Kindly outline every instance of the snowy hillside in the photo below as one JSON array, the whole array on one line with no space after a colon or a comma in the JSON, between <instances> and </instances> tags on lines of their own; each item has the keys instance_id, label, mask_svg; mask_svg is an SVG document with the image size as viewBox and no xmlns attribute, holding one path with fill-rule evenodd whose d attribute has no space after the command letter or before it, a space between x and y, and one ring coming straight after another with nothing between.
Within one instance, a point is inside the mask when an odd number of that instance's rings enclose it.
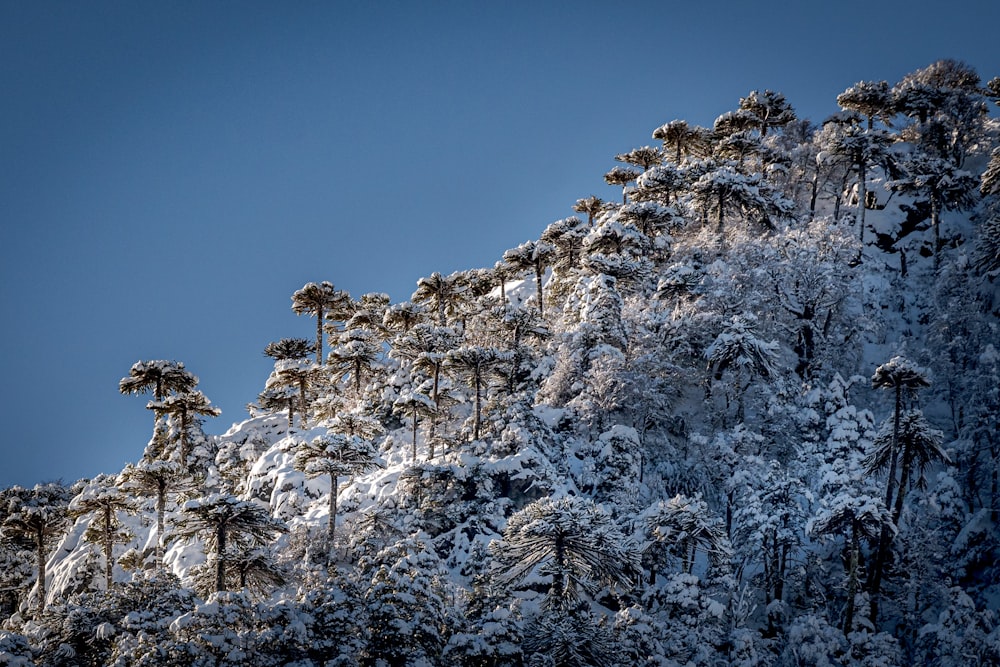
<instances>
[{"instance_id":1,"label":"snowy hillside","mask_svg":"<svg viewBox=\"0 0 1000 667\"><path fill-rule=\"evenodd\" d=\"M398 304L377 293L352 297L327 282L307 284L291 296L302 329L266 347L275 370L248 391L248 417L220 436L205 436L201 424L219 413L178 361L139 361L121 381L121 392L148 394L153 437L127 469L74 483L2 490L0 664L25 665L823 665L1000 664L997 510L1000 505L1000 125L988 112L1000 99L1000 79L985 84L963 64L942 60L895 83L862 82L840 94L822 123L799 118L781 93L752 91L709 129L674 120L650 131L653 142L621 154L603 180L622 188L621 201L580 198L567 218L539 227L539 237L501 254L494 266L420 278L410 301Z\"/></svg>"}]
</instances>

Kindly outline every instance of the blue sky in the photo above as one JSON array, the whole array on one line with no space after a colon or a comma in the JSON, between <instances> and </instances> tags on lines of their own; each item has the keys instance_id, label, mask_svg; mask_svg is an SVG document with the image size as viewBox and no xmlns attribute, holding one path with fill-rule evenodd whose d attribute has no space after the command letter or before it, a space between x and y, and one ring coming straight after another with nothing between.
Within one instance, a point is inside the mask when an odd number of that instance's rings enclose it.
<instances>
[{"instance_id":1,"label":"blue sky","mask_svg":"<svg viewBox=\"0 0 1000 667\"><path fill-rule=\"evenodd\" d=\"M782 91L801 116L818 121L836 109L835 96L860 79L898 81L904 74L946 57L973 65L985 80L1000 74L999 4L990 0L937 2L766 3L558 2L0 2L0 307L3 313L0 397L0 486L111 473L140 457L153 425L143 397L120 397L116 383L138 359L177 359L201 378L201 388L224 412L205 429L216 434L243 418L271 369L261 350L273 339L312 336L312 323L290 312L290 294L307 282L328 280L355 296L376 290L405 301L422 275L491 265L509 248L538 236L547 224L570 214L577 198L619 194L602 180L617 153L652 143L651 130L676 117L706 126L755 88Z\"/></svg>"}]
</instances>

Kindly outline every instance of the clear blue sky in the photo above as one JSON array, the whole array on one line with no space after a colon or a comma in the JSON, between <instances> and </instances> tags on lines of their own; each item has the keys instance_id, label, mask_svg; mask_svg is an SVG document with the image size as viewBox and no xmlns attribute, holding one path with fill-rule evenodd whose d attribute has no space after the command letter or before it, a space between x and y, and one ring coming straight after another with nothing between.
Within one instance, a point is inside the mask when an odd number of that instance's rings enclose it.
<instances>
[{"instance_id":1,"label":"clear blue sky","mask_svg":"<svg viewBox=\"0 0 1000 667\"><path fill-rule=\"evenodd\" d=\"M0 351L0 486L111 473L139 458L152 430L145 397L120 397L116 383L138 359L179 359L201 378L201 388L224 412L205 429L216 434L244 417L271 368L261 351L270 340L312 336L312 323L290 312L290 294L308 281L328 280L355 296L376 290L405 301L422 275L492 265L505 250L537 235L582 196L618 196L602 179L617 153L652 143L651 130L676 117L707 126L753 88L781 90L801 115L817 121L836 110L835 95L860 79L898 79L941 58L958 58L977 68L984 80L1000 74L1000 4L991 0L847 2L693 3L647 2L27 2L0 0L0 305L3 321Z\"/></svg>"}]
</instances>

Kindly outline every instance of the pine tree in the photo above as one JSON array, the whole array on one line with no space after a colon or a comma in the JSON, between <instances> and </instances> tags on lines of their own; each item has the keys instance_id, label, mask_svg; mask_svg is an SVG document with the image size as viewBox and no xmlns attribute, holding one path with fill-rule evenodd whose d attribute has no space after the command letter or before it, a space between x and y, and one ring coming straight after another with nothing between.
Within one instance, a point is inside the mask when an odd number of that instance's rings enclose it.
<instances>
[{"instance_id":1,"label":"pine tree","mask_svg":"<svg viewBox=\"0 0 1000 667\"><path fill-rule=\"evenodd\" d=\"M194 420L201 416L218 416L222 413L219 408L210 404L210 400L199 390L191 390L172 395L160 401L151 401L146 408L152 410L157 414L167 414L178 420L176 429L179 445L179 454L181 466L186 468L189 445L189 430Z\"/></svg>"},{"instance_id":2,"label":"pine tree","mask_svg":"<svg viewBox=\"0 0 1000 667\"><path fill-rule=\"evenodd\" d=\"M179 464L171 461L164 461L143 459L137 466L127 466L122 474L125 489L135 488L139 493L155 495L155 499L157 534L155 559L157 569L163 568L163 552L165 535L164 528L164 522L166 510L167 494L171 491L177 491L185 487L182 476L183 470Z\"/></svg>"},{"instance_id":3,"label":"pine tree","mask_svg":"<svg viewBox=\"0 0 1000 667\"><path fill-rule=\"evenodd\" d=\"M192 538L199 537L205 542L206 548L211 549L210 563L215 562L214 591L219 592L228 590L226 574L234 554L241 554L255 547L268 544L276 535L288 531L284 523L272 517L257 504L224 494L213 494L184 503L180 516L174 522L177 538Z\"/></svg>"},{"instance_id":4,"label":"pine tree","mask_svg":"<svg viewBox=\"0 0 1000 667\"><path fill-rule=\"evenodd\" d=\"M308 442L302 443L296 452L294 464L296 469L303 470L307 476L329 475L330 485L327 537L330 550L334 548L336 535L337 499L339 492L339 477L362 473L377 467L376 459L377 453L371 442L360 437L333 434L326 436L319 436Z\"/></svg>"},{"instance_id":5,"label":"pine tree","mask_svg":"<svg viewBox=\"0 0 1000 667\"><path fill-rule=\"evenodd\" d=\"M113 583L113 548L115 544L129 540L133 536L121 524L118 518L120 512L132 513L137 509L134 500L128 496L117 486L119 480L101 475L92 480L72 501L68 507L68 515L75 519L89 515L93 515L86 536L102 546L105 563L105 590L111 591Z\"/></svg>"},{"instance_id":6,"label":"pine tree","mask_svg":"<svg viewBox=\"0 0 1000 667\"><path fill-rule=\"evenodd\" d=\"M503 540L491 544L496 581L506 585L517 584L533 572L551 575L552 581L546 600L547 607L573 608L579 598L578 588L593 592L598 585L605 584L629 590L637 584L641 573L638 554L627 541L610 515L591 501L573 495L557 499L546 498L533 503L511 516L503 533Z\"/></svg>"},{"instance_id":7,"label":"pine tree","mask_svg":"<svg viewBox=\"0 0 1000 667\"><path fill-rule=\"evenodd\" d=\"M292 295L292 310L298 315L307 314L315 316L316 323L315 359L317 364L322 364L323 358L323 334L324 322L327 317L332 317L336 319L344 319L349 312L350 304L350 298L347 293L336 289L332 283L325 281L319 284L311 282L306 284Z\"/></svg>"},{"instance_id":8,"label":"pine tree","mask_svg":"<svg viewBox=\"0 0 1000 667\"><path fill-rule=\"evenodd\" d=\"M36 484L32 489L15 486L4 490L0 496L0 535L6 538L22 539L31 543L35 552L36 562L36 586L39 616L44 613L46 604L46 563L51 545L62 533L67 524L67 509L71 496L71 490L59 483Z\"/></svg>"},{"instance_id":9,"label":"pine tree","mask_svg":"<svg viewBox=\"0 0 1000 667\"><path fill-rule=\"evenodd\" d=\"M486 386L489 373L502 359L500 352L495 349L478 346L463 346L447 353L444 362L444 368L467 383L474 395L474 407L473 440L479 440L482 421L483 391Z\"/></svg>"}]
</instances>

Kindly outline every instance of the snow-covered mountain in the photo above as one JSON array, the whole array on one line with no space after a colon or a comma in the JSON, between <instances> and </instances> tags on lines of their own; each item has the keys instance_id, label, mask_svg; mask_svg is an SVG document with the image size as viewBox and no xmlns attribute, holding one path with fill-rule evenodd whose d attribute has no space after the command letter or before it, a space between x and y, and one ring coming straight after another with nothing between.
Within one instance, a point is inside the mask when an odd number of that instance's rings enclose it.
<instances>
[{"instance_id":1,"label":"snow-covered mountain","mask_svg":"<svg viewBox=\"0 0 1000 667\"><path fill-rule=\"evenodd\" d=\"M997 121L988 114L1000 91L961 63L942 60L895 83L862 82L842 93L822 124L799 118L781 93L753 91L708 129L673 121L651 131L656 144L623 152L604 180L622 186L622 202L579 199L572 211L486 268L420 278L410 302L394 304L378 293L353 298L327 282L308 284L293 294L293 308L314 323L267 347L275 370L248 394L250 416L220 436L205 436L200 423L218 413L177 361L140 361L122 381L121 391L152 394L153 437L127 469L74 484L3 490L2 665L807 665L1000 664L997 516L1000 455L1000 154Z\"/></svg>"}]
</instances>

